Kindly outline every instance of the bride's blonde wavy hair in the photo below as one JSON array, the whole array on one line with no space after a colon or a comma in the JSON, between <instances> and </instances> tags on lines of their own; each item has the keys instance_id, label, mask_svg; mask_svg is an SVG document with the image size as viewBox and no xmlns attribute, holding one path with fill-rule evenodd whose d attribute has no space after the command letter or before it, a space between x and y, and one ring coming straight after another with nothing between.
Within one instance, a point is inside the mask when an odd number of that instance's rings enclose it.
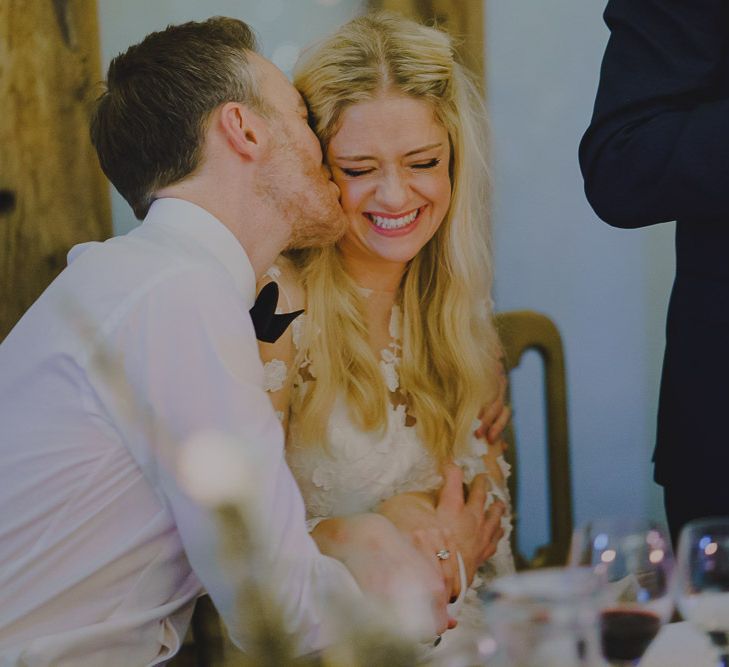
<instances>
[{"instance_id":1,"label":"bride's blonde wavy hair","mask_svg":"<svg viewBox=\"0 0 729 667\"><path fill-rule=\"evenodd\" d=\"M294 83L306 100L324 151L338 128L343 111L351 105L393 92L427 102L448 132L451 145L450 173L453 191L449 210L437 233L408 265L401 287L400 300L403 316L402 357L399 369L400 388L417 423L418 435L440 461L462 452L478 412L496 393L500 346L492 320L490 295L492 272L488 233L488 169L485 154L485 110L477 87L455 58L451 42L447 34L388 12L374 12L351 21L305 54L295 70ZM315 378L293 408L298 411L301 441L327 443L326 426L337 395L343 392L353 421L364 430L382 430L387 426L388 394L378 360L370 347L362 294L346 271L336 246L294 251L288 254L301 270L307 294L307 321L299 354L309 356Z\"/></svg>"}]
</instances>

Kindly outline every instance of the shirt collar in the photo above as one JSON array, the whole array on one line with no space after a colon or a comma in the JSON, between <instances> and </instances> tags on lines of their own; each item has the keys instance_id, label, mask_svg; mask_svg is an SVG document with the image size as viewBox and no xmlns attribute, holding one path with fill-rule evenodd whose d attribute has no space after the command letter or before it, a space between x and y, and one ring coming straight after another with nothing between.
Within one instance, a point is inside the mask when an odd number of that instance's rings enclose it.
<instances>
[{"instance_id":1,"label":"shirt collar","mask_svg":"<svg viewBox=\"0 0 729 667\"><path fill-rule=\"evenodd\" d=\"M243 247L231 231L218 219L202 207L185 200L174 198L160 198L153 202L143 224L156 226L161 225L174 230L193 239L197 244L206 250L220 262L231 276L236 287L247 301L249 307L253 305L255 298L256 277L249 259Z\"/></svg>"}]
</instances>

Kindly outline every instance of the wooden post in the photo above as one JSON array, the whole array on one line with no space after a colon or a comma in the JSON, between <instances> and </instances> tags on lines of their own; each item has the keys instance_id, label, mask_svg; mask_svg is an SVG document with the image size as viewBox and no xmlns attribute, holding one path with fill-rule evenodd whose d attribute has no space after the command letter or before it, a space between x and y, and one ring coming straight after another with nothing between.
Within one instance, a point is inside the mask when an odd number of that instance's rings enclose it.
<instances>
[{"instance_id":1,"label":"wooden post","mask_svg":"<svg viewBox=\"0 0 729 667\"><path fill-rule=\"evenodd\" d=\"M445 29L454 39L457 50L464 64L476 75L477 81L483 82L484 78L484 34L484 0L369 0L369 6L374 9L385 9L399 12L411 18Z\"/></svg>"},{"instance_id":2,"label":"wooden post","mask_svg":"<svg viewBox=\"0 0 729 667\"><path fill-rule=\"evenodd\" d=\"M22 314L66 264L66 254L73 244L83 241L105 238L111 235L111 219L108 187L90 142L88 129L90 106L99 91L96 84L101 80L96 0L1 0L0 5L0 341Z\"/></svg>"}]
</instances>

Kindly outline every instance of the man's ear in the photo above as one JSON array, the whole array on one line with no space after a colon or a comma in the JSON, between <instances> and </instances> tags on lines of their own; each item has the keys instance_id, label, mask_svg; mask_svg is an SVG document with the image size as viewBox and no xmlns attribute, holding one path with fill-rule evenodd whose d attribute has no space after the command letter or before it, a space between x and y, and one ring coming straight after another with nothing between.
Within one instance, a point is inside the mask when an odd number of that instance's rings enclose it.
<instances>
[{"instance_id":1,"label":"man's ear","mask_svg":"<svg viewBox=\"0 0 729 667\"><path fill-rule=\"evenodd\" d=\"M248 107L236 102L226 102L220 109L218 121L221 129L231 146L243 157L254 161L261 154L267 135L265 121Z\"/></svg>"}]
</instances>

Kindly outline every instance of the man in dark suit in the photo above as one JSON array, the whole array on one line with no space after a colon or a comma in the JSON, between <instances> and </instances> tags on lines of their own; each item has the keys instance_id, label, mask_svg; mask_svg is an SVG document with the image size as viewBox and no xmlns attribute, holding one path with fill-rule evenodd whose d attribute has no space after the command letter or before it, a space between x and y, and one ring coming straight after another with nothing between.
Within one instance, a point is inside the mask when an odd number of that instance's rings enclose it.
<instances>
[{"instance_id":1,"label":"man in dark suit","mask_svg":"<svg viewBox=\"0 0 729 667\"><path fill-rule=\"evenodd\" d=\"M674 541L685 522L701 516L729 515L729 0L609 0L604 16L611 33L604 58L592 122L581 143L580 158L587 197L598 215L612 226L632 228L676 220L676 275L668 311L667 337L658 414L657 442L654 456L656 481L664 487L666 512Z\"/></svg>"}]
</instances>

